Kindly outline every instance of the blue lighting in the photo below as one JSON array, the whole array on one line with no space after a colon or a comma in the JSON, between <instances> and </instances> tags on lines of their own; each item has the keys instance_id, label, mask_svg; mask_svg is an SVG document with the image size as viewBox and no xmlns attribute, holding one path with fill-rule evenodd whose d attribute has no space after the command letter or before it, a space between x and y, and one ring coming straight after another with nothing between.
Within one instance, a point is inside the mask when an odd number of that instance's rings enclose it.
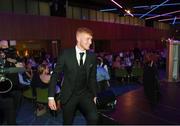
<instances>
[{"instance_id":1,"label":"blue lighting","mask_svg":"<svg viewBox=\"0 0 180 126\"><path fill-rule=\"evenodd\" d=\"M176 17L175 17L172 24L174 25L176 21Z\"/></svg>"},{"instance_id":2,"label":"blue lighting","mask_svg":"<svg viewBox=\"0 0 180 126\"><path fill-rule=\"evenodd\" d=\"M161 6L173 6L180 5L180 3L172 3L170 4L165 4ZM150 7L152 8L157 6L159 5L151 5Z\"/></svg>"},{"instance_id":3,"label":"blue lighting","mask_svg":"<svg viewBox=\"0 0 180 126\"><path fill-rule=\"evenodd\" d=\"M145 14L140 17L141 18L142 18L151 12L158 8L170 0L167 0L165 1L159 5L155 7L151 10Z\"/></svg>"},{"instance_id":4,"label":"blue lighting","mask_svg":"<svg viewBox=\"0 0 180 126\"><path fill-rule=\"evenodd\" d=\"M162 16L167 16L171 17L173 16L169 14L172 14L180 12L180 10L176 10L178 11L174 11L162 14L159 15L146 18L146 20L152 19L155 18Z\"/></svg>"},{"instance_id":5,"label":"blue lighting","mask_svg":"<svg viewBox=\"0 0 180 126\"><path fill-rule=\"evenodd\" d=\"M169 23L175 25L176 24L180 24L180 22L176 22L173 24L174 23Z\"/></svg>"},{"instance_id":6,"label":"blue lighting","mask_svg":"<svg viewBox=\"0 0 180 126\"><path fill-rule=\"evenodd\" d=\"M157 6L159 5L153 5L149 6L143 5L145 6L134 6L133 8L137 9L144 8L152 8ZM170 4L165 4L161 6L175 6L180 5L180 3L172 3Z\"/></svg>"},{"instance_id":7,"label":"blue lighting","mask_svg":"<svg viewBox=\"0 0 180 126\"><path fill-rule=\"evenodd\" d=\"M102 9L99 11L103 12L114 11L118 9L116 8L112 8L110 9Z\"/></svg>"},{"instance_id":8,"label":"blue lighting","mask_svg":"<svg viewBox=\"0 0 180 126\"><path fill-rule=\"evenodd\" d=\"M148 14L145 16L155 16L159 14L157 14ZM145 14L140 14L136 13L138 14L132 14L135 16L141 16ZM127 15L129 14L125 14L123 15Z\"/></svg>"},{"instance_id":9,"label":"blue lighting","mask_svg":"<svg viewBox=\"0 0 180 126\"><path fill-rule=\"evenodd\" d=\"M137 9L142 8L149 8L149 6L134 6L133 8Z\"/></svg>"}]
</instances>

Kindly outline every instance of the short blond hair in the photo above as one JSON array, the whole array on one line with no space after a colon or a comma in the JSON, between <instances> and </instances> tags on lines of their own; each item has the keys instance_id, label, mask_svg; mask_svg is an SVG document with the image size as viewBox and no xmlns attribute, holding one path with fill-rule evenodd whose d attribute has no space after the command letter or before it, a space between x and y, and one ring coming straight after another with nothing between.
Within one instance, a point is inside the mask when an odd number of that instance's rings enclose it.
<instances>
[{"instance_id":1,"label":"short blond hair","mask_svg":"<svg viewBox=\"0 0 180 126\"><path fill-rule=\"evenodd\" d=\"M76 35L79 33L86 33L92 36L93 36L93 33L91 29L84 27L79 27L76 31Z\"/></svg>"}]
</instances>

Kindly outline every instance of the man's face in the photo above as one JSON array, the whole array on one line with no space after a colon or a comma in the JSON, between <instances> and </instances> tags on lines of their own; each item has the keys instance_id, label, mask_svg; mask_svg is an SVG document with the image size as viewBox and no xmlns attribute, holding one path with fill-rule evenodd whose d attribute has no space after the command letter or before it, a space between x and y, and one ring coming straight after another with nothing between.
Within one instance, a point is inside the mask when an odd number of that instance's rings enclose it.
<instances>
[{"instance_id":1,"label":"man's face","mask_svg":"<svg viewBox=\"0 0 180 126\"><path fill-rule=\"evenodd\" d=\"M92 45L92 36L90 34L86 33L78 33L76 37L77 39L77 43L78 47L82 49L83 50L89 50L90 48L91 43Z\"/></svg>"}]
</instances>

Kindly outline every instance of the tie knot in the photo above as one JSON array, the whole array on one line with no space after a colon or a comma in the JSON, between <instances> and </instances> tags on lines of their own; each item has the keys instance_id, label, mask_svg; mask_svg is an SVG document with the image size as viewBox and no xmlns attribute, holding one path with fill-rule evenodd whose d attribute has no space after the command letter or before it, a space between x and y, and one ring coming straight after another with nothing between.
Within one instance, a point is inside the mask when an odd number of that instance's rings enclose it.
<instances>
[{"instance_id":1,"label":"tie knot","mask_svg":"<svg viewBox=\"0 0 180 126\"><path fill-rule=\"evenodd\" d=\"M84 54L84 52L80 52L82 53L78 53L80 54L80 58L82 58Z\"/></svg>"}]
</instances>

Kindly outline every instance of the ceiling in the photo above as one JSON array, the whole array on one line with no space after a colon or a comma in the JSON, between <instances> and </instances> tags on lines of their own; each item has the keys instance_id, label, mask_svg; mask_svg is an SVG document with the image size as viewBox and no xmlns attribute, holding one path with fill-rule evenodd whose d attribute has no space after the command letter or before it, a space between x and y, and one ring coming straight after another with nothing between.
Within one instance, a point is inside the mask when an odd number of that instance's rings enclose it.
<instances>
[{"instance_id":1,"label":"ceiling","mask_svg":"<svg viewBox=\"0 0 180 126\"><path fill-rule=\"evenodd\" d=\"M110 12L112 12L121 15L119 16L123 16L127 14L125 10L130 10L130 11L133 15L134 16L139 18L144 19L147 21L158 21L171 24L172 25L179 26L180 22L180 0L113 0L117 3L123 7L121 8L114 3L110 0L68 0L68 2L71 6L72 5L83 7L90 8L98 10L105 9L117 9Z\"/></svg>"}]
</instances>

